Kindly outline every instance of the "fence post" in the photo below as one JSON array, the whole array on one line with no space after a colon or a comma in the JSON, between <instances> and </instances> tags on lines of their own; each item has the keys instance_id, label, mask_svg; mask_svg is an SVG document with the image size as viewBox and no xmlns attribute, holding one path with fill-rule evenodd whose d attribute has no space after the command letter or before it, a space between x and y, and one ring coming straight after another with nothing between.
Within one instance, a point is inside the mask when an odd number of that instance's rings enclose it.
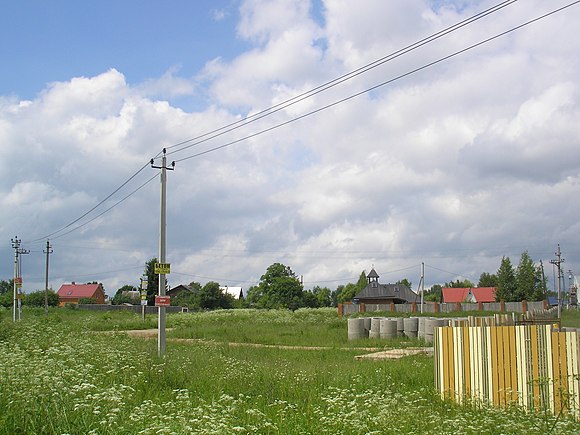
<instances>
[{"instance_id":1,"label":"fence post","mask_svg":"<svg viewBox=\"0 0 580 435\"><path fill-rule=\"evenodd\" d=\"M524 315L527 311L527 302L526 300L522 300L522 312Z\"/></svg>"},{"instance_id":2,"label":"fence post","mask_svg":"<svg viewBox=\"0 0 580 435\"><path fill-rule=\"evenodd\" d=\"M394 302L391 302L390 305L390 310L391 312L395 312L395 306Z\"/></svg>"},{"instance_id":3,"label":"fence post","mask_svg":"<svg viewBox=\"0 0 580 435\"><path fill-rule=\"evenodd\" d=\"M411 312L413 313L417 312L417 306L416 302L412 302L411 307Z\"/></svg>"},{"instance_id":4,"label":"fence post","mask_svg":"<svg viewBox=\"0 0 580 435\"><path fill-rule=\"evenodd\" d=\"M338 305L338 317L343 317L344 313L343 305L344 304L340 303Z\"/></svg>"},{"instance_id":5,"label":"fence post","mask_svg":"<svg viewBox=\"0 0 580 435\"><path fill-rule=\"evenodd\" d=\"M460 312L461 310L462 312L461 306L461 302L456 302L456 311Z\"/></svg>"},{"instance_id":6,"label":"fence post","mask_svg":"<svg viewBox=\"0 0 580 435\"><path fill-rule=\"evenodd\" d=\"M484 307L483 302L479 301L481 302L478 302L478 311L484 311Z\"/></svg>"},{"instance_id":7,"label":"fence post","mask_svg":"<svg viewBox=\"0 0 580 435\"><path fill-rule=\"evenodd\" d=\"M439 313L440 311L440 306L439 302L435 302L434 307L434 311L435 313Z\"/></svg>"},{"instance_id":8,"label":"fence post","mask_svg":"<svg viewBox=\"0 0 580 435\"><path fill-rule=\"evenodd\" d=\"M365 303L360 303L359 306L359 312L361 313L365 313Z\"/></svg>"},{"instance_id":9,"label":"fence post","mask_svg":"<svg viewBox=\"0 0 580 435\"><path fill-rule=\"evenodd\" d=\"M500 302L500 311L501 313L505 313L505 302L506 301L502 300Z\"/></svg>"}]
</instances>

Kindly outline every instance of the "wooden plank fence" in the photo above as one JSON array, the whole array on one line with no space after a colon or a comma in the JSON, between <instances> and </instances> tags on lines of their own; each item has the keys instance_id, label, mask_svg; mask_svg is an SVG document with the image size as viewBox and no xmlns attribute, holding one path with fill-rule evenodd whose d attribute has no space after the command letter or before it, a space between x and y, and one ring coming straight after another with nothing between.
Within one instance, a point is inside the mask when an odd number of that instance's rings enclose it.
<instances>
[{"instance_id":1,"label":"wooden plank fence","mask_svg":"<svg viewBox=\"0 0 580 435\"><path fill-rule=\"evenodd\" d=\"M438 328L434 330L435 384L442 398L449 398L459 403L474 401L502 406L516 404L526 409L540 411L548 410L557 416L560 412L569 413L578 418L580 413L580 334L577 330L561 331L548 324L526 324L506 326L471 326L464 324Z\"/></svg>"}]
</instances>

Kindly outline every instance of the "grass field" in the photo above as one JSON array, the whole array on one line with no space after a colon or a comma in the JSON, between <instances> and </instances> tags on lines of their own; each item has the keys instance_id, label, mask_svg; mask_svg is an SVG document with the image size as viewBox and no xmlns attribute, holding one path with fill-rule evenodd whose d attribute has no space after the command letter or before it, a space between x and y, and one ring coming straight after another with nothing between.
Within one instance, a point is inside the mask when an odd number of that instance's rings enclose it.
<instances>
[{"instance_id":1,"label":"grass field","mask_svg":"<svg viewBox=\"0 0 580 435\"><path fill-rule=\"evenodd\" d=\"M138 315L123 313L96 313L61 309L51 311L47 318L40 311L25 311L23 321L13 325L9 311L0 312L0 434L185 434L220 434L243 433L283 434L458 434L511 434L580 433L580 424L565 418L556 418L547 414L526 414L517 408L505 410L479 406L460 406L439 399L433 389L433 360L424 356L409 357L394 361L355 361L354 356L365 353L361 346L411 346L419 342L399 340L394 344L379 340L348 343L345 319L338 319L334 310L262 311L244 310L168 315L169 328L166 358L158 358L156 340L131 339L123 330L156 327L156 316L149 316L144 323ZM326 346L322 350L229 346L226 342L274 344L301 346ZM185 343L172 341L171 337L202 339Z\"/></svg>"}]
</instances>

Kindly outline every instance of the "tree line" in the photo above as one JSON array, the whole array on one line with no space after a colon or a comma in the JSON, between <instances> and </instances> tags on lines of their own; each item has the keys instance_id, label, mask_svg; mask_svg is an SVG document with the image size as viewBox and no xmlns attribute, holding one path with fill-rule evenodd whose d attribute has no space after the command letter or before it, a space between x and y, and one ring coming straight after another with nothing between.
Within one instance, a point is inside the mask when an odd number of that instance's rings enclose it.
<instances>
[{"instance_id":1,"label":"tree line","mask_svg":"<svg viewBox=\"0 0 580 435\"><path fill-rule=\"evenodd\" d=\"M211 281L203 285L194 281L189 284L189 291L183 292L172 299L171 304L202 310L238 308L285 308L294 310L300 308L336 307L340 303L351 301L368 284L366 272L362 271L356 283L340 284L334 291L327 287L316 286L311 290L305 290L297 276L289 266L277 262L269 266L261 277L258 284L249 288L244 299L238 300L221 290L219 283ZM513 266L509 257L504 256L496 273L483 272L480 276L477 287L495 287L497 301L503 300L507 302L525 300L532 301L545 299L547 295L547 283L542 264L536 265L526 250L521 255L517 268ZM125 285L118 289L111 301L114 304L140 304L140 289L130 285ZM147 292L148 305L154 305L154 299L158 292L158 277L153 269L158 259L153 258L144 264L148 283ZM471 281L464 279L433 285L430 292L425 294L424 300L442 302L442 287L476 287ZM0 282L0 305L7 307L12 306L12 298L13 280ZM44 290L40 290L24 295L23 304L33 306L44 306ZM52 290L48 290L49 305L58 306L58 295ZM412 282L405 278L395 282L412 288Z\"/></svg>"}]
</instances>

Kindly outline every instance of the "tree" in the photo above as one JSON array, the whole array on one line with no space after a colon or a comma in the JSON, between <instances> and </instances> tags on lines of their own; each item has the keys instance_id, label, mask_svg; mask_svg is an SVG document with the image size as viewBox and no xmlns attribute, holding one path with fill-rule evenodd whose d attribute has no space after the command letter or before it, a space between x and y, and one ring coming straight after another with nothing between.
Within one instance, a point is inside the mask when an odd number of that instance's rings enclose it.
<instances>
[{"instance_id":1,"label":"tree","mask_svg":"<svg viewBox=\"0 0 580 435\"><path fill-rule=\"evenodd\" d=\"M198 301L200 309L207 309L211 310L221 308L228 309L233 307L234 300L232 296L223 292L220 288L219 283L210 281L204 285L198 293Z\"/></svg>"},{"instance_id":2,"label":"tree","mask_svg":"<svg viewBox=\"0 0 580 435\"><path fill-rule=\"evenodd\" d=\"M456 280L455 282L452 281L448 283L445 283L444 287L449 288L472 288L475 286L474 285L470 280L466 279L461 281L460 280Z\"/></svg>"},{"instance_id":3,"label":"tree","mask_svg":"<svg viewBox=\"0 0 580 435\"><path fill-rule=\"evenodd\" d=\"M248 291L248 303L252 306L260 308L288 308L293 310L303 306L303 287L290 267L279 263L274 263L267 268L266 272L261 278L259 285L251 287Z\"/></svg>"},{"instance_id":4,"label":"tree","mask_svg":"<svg viewBox=\"0 0 580 435\"><path fill-rule=\"evenodd\" d=\"M349 283L342 287L340 292L337 296L337 300L342 303L348 301L352 301L355 296L367 286L368 282L367 276L365 271L363 270L359 276L359 278L356 284Z\"/></svg>"},{"instance_id":5,"label":"tree","mask_svg":"<svg viewBox=\"0 0 580 435\"><path fill-rule=\"evenodd\" d=\"M43 307L45 306L45 290L39 290L25 295L23 303L28 306ZM59 302L58 294L51 289L49 289L47 293L49 306L58 306Z\"/></svg>"},{"instance_id":6,"label":"tree","mask_svg":"<svg viewBox=\"0 0 580 435\"><path fill-rule=\"evenodd\" d=\"M437 302L441 302L443 301L442 292L442 286L438 284L436 284L431 286L430 292L425 294L424 296L424 300L426 301Z\"/></svg>"},{"instance_id":7,"label":"tree","mask_svg":"<svg viewBox=\"0 0 580 435\"><path fill-rule=\"evenodd\" d=\"M406 278L403 279L398 281L394 284L399 284L404 285L411 289L412 289L412 282L410 281Z\"/></svg>"},{"instance_id":8,"label":"tree","mask_svg":"<svg viewBox=\"0 0 580 435\"><path fill-rule=\"evenodd\" d=\"M547 281L544 272L542 263L540 263L540 266L536 267L535 274L534 290L530 300L535 301L544 300L547 296Z\"/></svg>"},{"instance_id":9,"label":"tree","mask_svg":"<svg viewBox=\"0 0 580 435\"><path fill-rule=\"evenodd\" d=\"M497 287L498 283L498 278L496 274L491 274L487 272L483 272L480 276L478 284L478 287Z\"/></svg>"},{"instance_id":10,"label":"tree","mask_svg":"<svg viewBox=\"0 0 580 435\"><path fill-rule=\"evenodd\" d=\"M331 295L331 290L326 287L322 288L317 286L312 289L312 293L316 298L318 307L327 307L331 306L332 302Z\"/></svg>"},{"instance_id":11,"label":"tree","mask_svg":"<svg viewBox=\"0 0 580 435\"><path fill-rule=\"evenodd\" d=\"M111 302L114 305L121 305L126 303L136 305L140 304L140 295L136 296L131 296L128 292L133 292L140 291L134 286L129 285L125 285L118 289Z\"/></svg>"},{"instance_id":12,"label":"tree","mask_svg":"<svg viewBox=\"0 0 580 435\"><path fill-rule=\"evenodd\" d=\"M526 250L521 255L520 261L515 273L515 278L516 286L514 296L514 301L528 300L532 300L536 284L536 269L533 261Z\"/></svg>"},{"instance_id":13,"label":"tree","mask_svg":"<svg viewBox=\"0 0 580 435\"><path fill-rule=\"evenodd\" d=\"M146 262L145 269L145 273L144 273L147 277L147 297L148 305L153 306L155 303L155 297L158 293L159 283L159 276L155 272L155 265L158 261L157 258L153 258Z\"/></svg>"},{"instance_id":14,"label":"tree","mask_svg":"<svg viewBox=\"0 0 580 435\"><path fill-rule=\"evenodd\" d=\"M504 256L501 261L500 267L497 272L498 283L495 295L497 301L513 301L515 293L516 283L515 275L513 267L509 258Z\"/></svg>"},{"instance_id":15,"label":"tree","mask_svg":"<svg viewBox=\"0 0 580 435\"><path fill-rule=\"evenodd\" d=\"M7 293L12 294L13 290L13 285L14 281L15 280L11 279L9 281L3 280L0 281L0 295L6 294Z\"/></svg>"}]
</instances>

